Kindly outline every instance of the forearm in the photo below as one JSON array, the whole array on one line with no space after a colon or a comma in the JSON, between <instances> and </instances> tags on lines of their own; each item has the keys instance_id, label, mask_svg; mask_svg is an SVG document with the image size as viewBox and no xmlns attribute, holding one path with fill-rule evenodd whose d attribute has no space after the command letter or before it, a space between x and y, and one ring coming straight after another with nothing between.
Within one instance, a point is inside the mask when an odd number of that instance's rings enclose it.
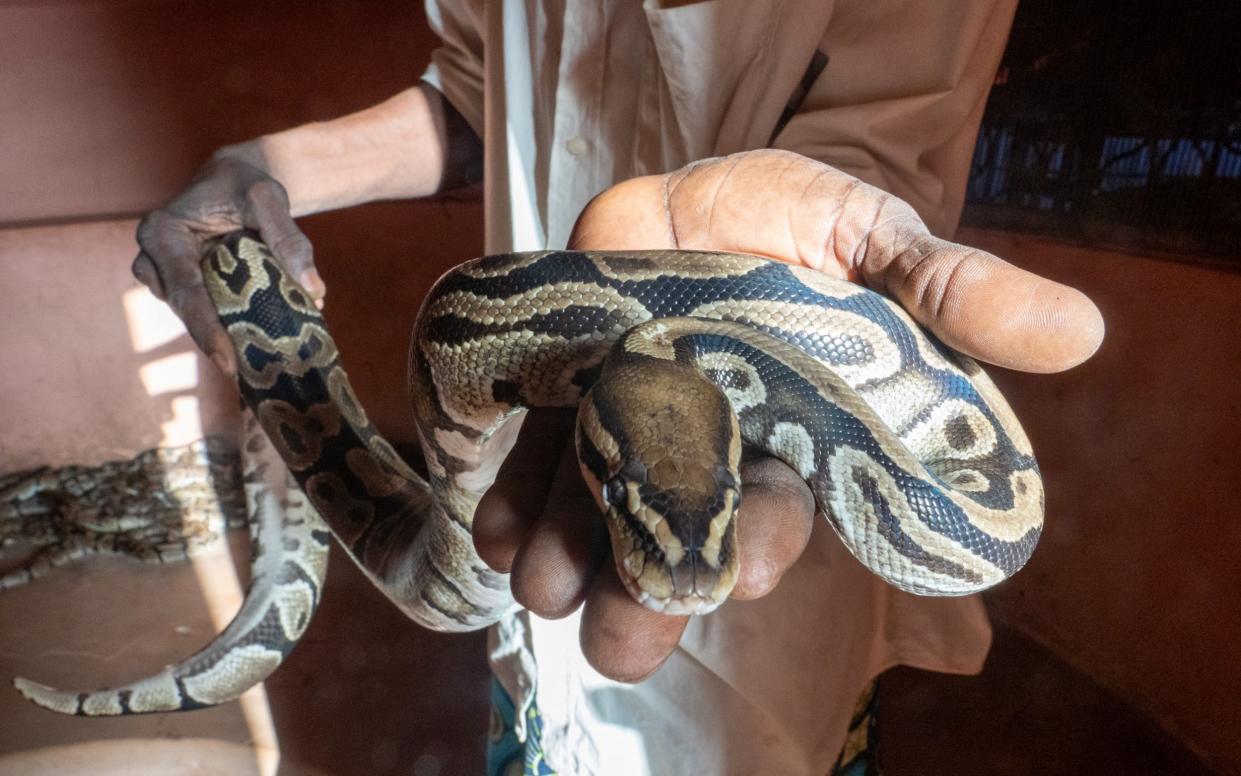
<instances>
[{"instance_id":1,"label":"forearm","mask_svg":"<svg viewBox=\"0 0 1241 776\"><path fill-rule=\"evenodd\" d=\"M263 169L287 188L293 215L298 216L379 200L422 197L472 182L480 177L482 166L482 145L475 133L438 91L421 83L373 107L334 120L308 124L221 149L216 155L240 158Z\"/></svg>"}]
</instances>

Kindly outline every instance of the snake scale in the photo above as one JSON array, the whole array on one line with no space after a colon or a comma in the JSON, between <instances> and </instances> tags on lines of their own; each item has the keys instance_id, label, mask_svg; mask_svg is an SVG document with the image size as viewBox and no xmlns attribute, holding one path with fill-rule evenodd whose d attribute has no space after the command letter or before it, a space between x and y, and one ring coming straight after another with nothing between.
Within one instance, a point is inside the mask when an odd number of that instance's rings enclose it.
<instances>
[{"instance_id":1,"label":"snake scale","mask_svg":"<svg viewBox=\"0 0 1241 776\"><path fill-rule=\"evenodd\" d=\"M254 582L236 622L194 658L129 687L76 694L17 680L26 697L58 711L90 715L196 708L236 696L271 672L305 629L321 591L327 539L315 511L373 582L412 619L437 630L460 631L485 627L514 606L506 576L488 569L473 550L472 513L514 440L519 418L531 407L578 407L577 444L582 471L606 517L618 570L632 596L650 608L671 613L707 613L727 597L737 574L736 524L740 510L739 460L746 449L782 459L807 481L819 509L854 556L891 585L921 595L960 595L984 589L1014 574L1029 558L1042 529L1043 486L1028 440L1007 404L979 366L925 334L902 309L878 293L804 268L746 255L676 251L597 253L565 251L496 255L467 262L443 276L425 300L412 336L408 383L429 476L415 475L370 424L345 375L334 343L312 301L273 260L255 235L239 232L222 239L203 261L204 278L238 355L242 395L314 509L289 486L276 498L265 491L286 485L274 461L259 467L251 505L269 514L257 533ZM255 434L246 445L263 453L263 438Z\"/></svg>"}]
</instances>

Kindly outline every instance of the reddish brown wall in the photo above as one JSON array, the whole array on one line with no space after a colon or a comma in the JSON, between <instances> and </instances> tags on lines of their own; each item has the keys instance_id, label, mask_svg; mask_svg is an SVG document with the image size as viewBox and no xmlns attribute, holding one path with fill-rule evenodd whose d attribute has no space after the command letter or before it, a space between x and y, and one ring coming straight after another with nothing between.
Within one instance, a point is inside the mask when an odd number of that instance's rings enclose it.
<instances>
[{"instance_id":1,"label":"reddish brown wall","mask_svg":"<svg viewBox=\"0 0 1241 776\"><path fill-rule=\"evenodd\" d=\"M208 431L220 426L217 415L229 416L233 400L205 361L198 359L199 386L150 396L137 370L193 348L128 275L135 217L174 194L212 150L225 143L366 107L416 82L435 42L416 4L403 2L204 2L130 0L123 2L29 3L0 7L0 135L5 143L0 159L0 299L6 322L0 337L9 368L0 374L6 416L40 421L9 424L0 439L0 469L10 470L40 463L94 462L146 448L167 437L159 428L177 415L176 400L194 396L203 402ZM422 291L443 268L477 253L481 240L476 206L426 203L373 206L348 216L330 215L309 219L306 227L323 249L322 270L333 288L328 313L359 362L355 377L362 392L375 394L370 385L401 386L405 336ZM408 415L398 391L374 397L375 412L388 428L401 428ZM137 353L133 338L135 306L163 344ZM362 264L382 288L360 288L350 268ZM359 293L371 303L347 315L340 315ZM401 314L377 323L377 310L401 310Z\"/></svg>"},{"instance_id":2,"label":"reddish brown wall","mask_svg":"<svg viewBox=\"0 0 1241 776\"><path fill-rule=\"evenodd\" d=\"M161 442L187 441L193 427L172 428L179 414L202 412L207 430L226 431L236 399L179 328L129 275L136 215L169 197L213 149L224 143L365 107L415 83L433 43L416 2L100 1L0 4L0 355L0 470L124 457ZM403 773L416 766L453 774L481 771L488 690L481 637L430 634L404 618L339 554L334 555L322 608L305 639L266 688L285 773ZM156 568L115 559L68 566L25 588L0 592L0 772L63 773L73 753L40 754L41 771L4 755L95 740L208 738L250 747L258 733L237 703L192 714L97 720L55 716L26 702L7 684L15 673L70 684L126 681L194 652L215 629L204 587L190 563ZM327 311L363 401L397 438L407 431L403 368L407 332L423 290L441 269L479 252L482 222L476 205L381 204L306 220L331 292ZM142 374L180 358L190 382L152 391ZM149 767L160 750L127 740L121 755ZM220 765L219 752L186 743L179 755ZM134 322L143 326L145 343L134 341ZM348 719L348 738L330 734Z\"/></svg>"},{"instance_id":3,"label":"reddish brown wall","mask_svg":"<svg viewBox=\"0 0 1241 776\"><path fill-rule=\"evenodd\" d=\"M134 353L120 295L136 286L128 276L134 215L170 195L211 149L225 142L362 107L413 83L431 46L414 2L104 2L0 5L0 278L0 343L7 367L0 375L0 469L128 454L157 442L175 396L149 396L134 370L153 359L191 350L184 336L147 353ZM1060 376L997 375L1032 435L1048 480L1047 536L1029 568L990 597L996 612L1151 713L1222 767L1241 774L1241 664L1234 647L1241 630L1241 572L1239 408L1241 277L1221 271L978 231L962 238L1083 289L1099 301L1110 327L1106 346L1090 364ZM402 383L405 339L422 291L441 269L478 251L480 218L474 204L385 204L306 220L331 291L327 311L362 399L388 430L408 434ZM452 649L479 650L475 642L426 641L383 613L348 565L337 563L334 580L350 601L315 622L321 648L275 686L288 708L319 708L325 720L377 701L377 695L316 697L308 691L338 660L327 639L375 621L367 642L397 644L429 661L416 668L389 651L369 662L392 671L382 708L400 716L400 676L450 670L443 657ZM245 738L243 729L192 721L47 724L47 717L0 692L0 751L56 741L154 733ZM36 665L44 678L66 628L81 645L126 645L129 634L96 635L73 617L45 629L41 648L10 625L47 617L49 597L0 595L0 656L0 676ZM276 719L283 741L315 765L341 770L344 756L289 710ZM411 763L427 744L375 723L385 758ZM232 400L200 361L204 384L188 391L222 413ZM108 589L85 575L68 592ZM116 213L124 217L98 224L82 221Z\"/></svg>"},{"instance_id":4,"label":"reddish brown wall","mask_svg":"<svg viewBox=\"0 0 1241 776\"><path fill-rule=\"evenodd\" d=\"M1153 715L1174 733L1229 773L1241 773L1241 660L1238 656L1241 616L1241 457L1236 440L1241 439L1241 335L1241 273L1090 249L1004 233L964 231L959 238L1086 291L1101 307L1109 329L1102 350L1088 363L1063 375L1031 376L1003 373L995 376L1027 427L1045 475L1048 496L1046 533L1029 567L990 596L993 611L1050 646L1063 658Z\"/></svg>"},{"instance_id":5,"label":"reddish brown wall","mask_svg":"<svg viewBox=\"0 0 1241 776\"><path fill-rule=\"evenodd\" d=\"M308 120L331 118L373 103L417 81L433 43L418 3L275 0L263 2L163 0L94 0L67 2L0 3L0 93L4 100L0 123L5 152L0 155L0 223L138 213L150 208L175 191L214 148Z\"/></svg>"}]
</instances>

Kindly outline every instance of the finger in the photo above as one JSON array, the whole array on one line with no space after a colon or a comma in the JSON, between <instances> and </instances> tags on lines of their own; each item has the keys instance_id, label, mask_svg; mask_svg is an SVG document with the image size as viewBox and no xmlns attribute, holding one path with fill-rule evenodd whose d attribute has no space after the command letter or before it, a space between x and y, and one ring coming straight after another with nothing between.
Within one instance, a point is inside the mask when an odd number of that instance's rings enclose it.
<instances>
[{"instance_id":1,"label":"finger","mask_svg":"<svg viewBox=\"0 0 1241 776\"><path fill-rule=\"evenodd\" d=\"M149 289L154 296L162 301L166 301L166 294L153 261L145 251L140 251L131 266L131 271L135 278Z\"/></svg>"},{"instance_id":2,"label":"finger","mask_svg":"<svg viewBox=\"0 0 1241 776\"><path fill-rule=\"evenodd\" d=\"M583 654L594 669L605 676L617 681L638 682L650 675L665 662L677 645L688 623L689 617L665 615L646 608L634 601L621 582L613 563L607 562L603 566L586 599L581 620L580 641Z\"/></svg>"},{"instance_id":3,"label":"finger","mask_svg":"<svg viewBox=\"0 0 1241 776\"><path fill-rule=\"evenodd\" d=\"M247 226L257 229L263 241L272 251L274 255L315 300L322 299L326 292L326 287L314 265L312 243L296 224L290 212L287 193L281 184L271 178L263 178L250 185L246 192L246 209L243 217Z\"/></svg>"},{"instance_id":4,"label":"finger","mask_svg":"<svg viewBox=\"0 0 1241 776\"><path fill-rule=\"evenodd\" d=\"M136 275L154 270L163 299L181 320L199 349L206 353L220 370L230 377L236 374L235 357L231 343L219 320L218 314L204 286L200 266L199 241L184 225L167 218L157 212L143 219L138 228L137 238L142 251L132 267Z\"/></svg>"},{"instance_id":5,"label":"finger","mask_svg":"<svg viewBox=\"0 0 1241 776\"><path fill-rule=\"evenodd\" d=\"M574 445L570 442L562 447L563 452L541 516L532 526L514 559L511 579L513 595L518 602L539 616L552 619L566 616L576 610L584 601L596 572L608 555L608 533L597 505L583 482Z\"/></svg>"},{"instance_id":6,"label":"finger","mask_svg":"<svg viewBox=\"0 0 1241 776\"><path fill-rule=\"evenodd\" d=\"M993 364L1029 372L1057 372L1076 366L1094 354L1103 341L1105 326L1099 309L1080 291L1018 268L986 252L948 242L928 234L887 236L881 233L872 237L864 265L868 281L889 292L910 314L952 348Z\"/></svg>"},{"instance_id":7,"label":"finger","mask_svg":"<svg viewBox=\"0 0 1241 776\"><path fill-rule=\"evenodd\" d=\"M699 163L668 175L667 207L680 247L743 251L793 261L842 277L864 280L868 286L894 297L912 316L951 347L990 363L1031 372L1061 371L1087 360L1101 344L1104 327L1098 308L1080 291L1024 271L987 253L935 237L908 203L828 165L786 151L764 150Z\"/></svg>"},{"instance_id":8,"label":"finger","mask_svg":"<svg viewBox=\"0 0 1241 776\"><path fill-rule=\"evenodd\" d=\"M479 502L474 518L473 537L477 554L492 568L501 572L510 572L516 554L529 529L542 514L567 440L571 438L575 416L572 410L534 410L529 411L522 422L516 442L498 472L495 481Z\"/></svg>"},{"instance_id":9,"label":"finger","mask_svg":"<svg viewBox=\"0 0 1241 776\"><path fill-rule=\"evenodd\" d=\"M235 378L237 373L236 358L231 341L219 321L217 310L205 291L200 287L195 291L182 296L176 290L169 295L168 303L186 324L187 329L199 349L206 353L214 365L228 378Z\"/></svg>"},{"instance_id":10,"label":"finger","mask_svg":"<svg viewBox=\"0 0 1241 776\"><path fill-rule=\"evenodd\" d=\"M679 247L665 205L666 182L667 176L653 175L628 180L613 186L596 196L581 213L573 228L567 247L574 250L640 250Z\"/></svg>"},{"instance_id":11,"label":"finger","mask_svg":"<svg viewBox=\"0 0 1241 776\"><path fill-rule=\"evenodd\" d=\"M804 480L791 468L774 458L760 458L741 464L743 503L737 526L737 539L740 558L740 572L731 597L746 600L761 597L772 590L783 575L801 555L810 539L815 513L814 498Z\"/></svg>"}]
</instances>

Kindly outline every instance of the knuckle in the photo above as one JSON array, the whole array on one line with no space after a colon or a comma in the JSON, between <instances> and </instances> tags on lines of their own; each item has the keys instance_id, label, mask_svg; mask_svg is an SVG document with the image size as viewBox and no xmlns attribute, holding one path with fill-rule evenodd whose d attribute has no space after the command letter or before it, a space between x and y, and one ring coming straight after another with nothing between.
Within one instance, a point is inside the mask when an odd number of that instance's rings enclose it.
<instances>
[{"instance_id":1,"label":"knuckle","mask_svg":"<svg viewBox=\"0 0 1241 776\"><path fill-rule=\"evenodd\" d=\"M153 241L155 235L166 223L167 218L163 211L157 210L145 214L139 221L136 228L135 237L140 246L147 250Z\"/></svg>"},{"instance_id":2,"label":"knuckle","mask_svg":"<svg viewBox=\"0 0 1241 776\"><path fill-rule=\"evenodd\" d=\"M130 268L132 275L141 282L146 283L150 273L151 266L151 262L148 256L144 253L139 253L132 262Z\"/></svg>"},{"instance_id":3,"label":"knuckle","mask_svg":"<svg viewBox=\"0 0 1241 776\"><path fill-rule=\"evenodd\" d=\"M189 308L193 298L194 288L186 283L167 289L166 299L167 303L180 315Z\"/></svg>"},{"instance_id":4,"label":"knuckle","mask_svg":"<svg viewBox=\"0 0 1241 776\"><path fill-rule=\"evenodd\" d=\"M299 268L310 264L313 256L312 247L308 238L294 226L287 231L280 233L271 247L288 261L297 264Z\"/></svg>"}]
</instances>

